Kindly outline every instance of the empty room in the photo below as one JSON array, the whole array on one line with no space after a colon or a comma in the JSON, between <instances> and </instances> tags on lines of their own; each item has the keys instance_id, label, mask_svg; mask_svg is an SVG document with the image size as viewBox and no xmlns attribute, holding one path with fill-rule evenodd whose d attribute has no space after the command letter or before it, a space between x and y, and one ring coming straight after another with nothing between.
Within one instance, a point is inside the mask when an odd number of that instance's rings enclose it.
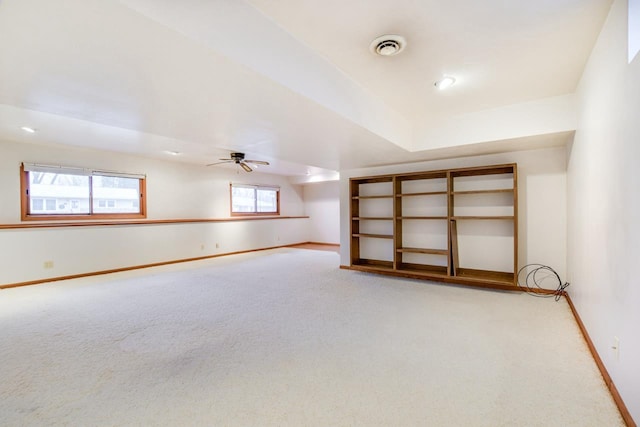
<instances>
[{"instance_id":1,"label":"empty room","mask_svg":"<svg viewBox=\"0 0 640 427\"><path fill-rule=\"evenodd\" d=\"M640 287L635 266L640 258L640 173L640 0L442 1L149 0L0 0L0 426L90 425L309 426L635 426L640 418Z\"/></svg>"}]
</instances>

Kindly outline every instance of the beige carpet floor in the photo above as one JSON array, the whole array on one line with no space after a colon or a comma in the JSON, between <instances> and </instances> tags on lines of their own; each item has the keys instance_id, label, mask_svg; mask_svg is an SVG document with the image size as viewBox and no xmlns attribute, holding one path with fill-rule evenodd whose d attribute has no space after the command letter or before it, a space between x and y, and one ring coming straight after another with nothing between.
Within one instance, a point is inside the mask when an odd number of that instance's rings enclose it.
<instances>
[{"instance_id":1,"label":"beige carpet floor","mask_svg":"<svg viewBox=\"0 0 640 427\"><path fill-rule=\"evenodd\" d=\"M371 275L338 269L338 255L332 252L294 249L279 249L190 263L0 291L0 425L9 426L81 425L88 426L156 425L251 426L617 426L624 425L564 300L538 299L525 294L489 291Z\"/></svg>"}]
</instances>

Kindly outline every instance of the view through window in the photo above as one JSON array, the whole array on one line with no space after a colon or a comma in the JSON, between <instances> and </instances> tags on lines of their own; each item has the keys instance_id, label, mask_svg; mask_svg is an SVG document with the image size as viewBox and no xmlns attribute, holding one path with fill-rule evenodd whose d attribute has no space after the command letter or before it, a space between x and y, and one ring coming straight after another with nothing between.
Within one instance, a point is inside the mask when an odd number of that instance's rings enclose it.
<instances>
[{"instance_id":1,"label":"view through window","mask_svg":"<svg viewBox=\"0 0 640 427\"><path fill-rule=\"evenodd\" d=\"M88 170L79 168L71 168L25 164L23 168L23 208L23 218L38 219L45 217L56 217L71 216L75 217L101 215L101 216L116 215L121 218L145 216L144 204L145 200L143 190L145 183L145 176L101 171Z\"/></svg>"},{"instance_id":2,"label":"view through window","mask_svg":"<svg viewBox=\"0 0 640 427\"><path fill-rule=\"evenodd\" d=\"M231 211L232 215L269 214L279 214L279 188L271 186L250 185L240 184L231 184Z\"/></svg>"}]
</instances>

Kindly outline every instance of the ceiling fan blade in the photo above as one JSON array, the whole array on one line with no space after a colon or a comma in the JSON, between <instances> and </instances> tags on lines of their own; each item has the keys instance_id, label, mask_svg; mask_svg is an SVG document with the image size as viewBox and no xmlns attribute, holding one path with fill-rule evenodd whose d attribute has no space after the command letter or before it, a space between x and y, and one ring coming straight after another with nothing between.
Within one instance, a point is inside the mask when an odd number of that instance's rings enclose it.
<instances>
[{"instance_id":1,"label":"ceiling fan blade","mask_svg":"<svg viewBox=\"0 0 640 427\"><path fill-rule=\"evenodd\" d=\"M269 165L269 162L256 160L244 160L245 162L260 165Z\"/></svg>"},{"instance_id":2,"label":"ceiling fan blade","mask_svg":"<svg viewBox=\"0 0 640 427\"><path fill-rule=\"evenodd\" d=\"M244 162L239 162L240 166L247 172L252 172L252 168L247 164Z\"/></svg>"},{"instance_id":3,"label":"ceiling fan blade","mask_svg":"<svg viewBox=\"0 0 640 427\"><path fill-rule=\"evenodd\" d=\"M205 165L207 166L211 166L226 163L233 162L233 160L227 159L220 159L224 161L222 161L210 164Z\"/></svg>"}]
</instances>

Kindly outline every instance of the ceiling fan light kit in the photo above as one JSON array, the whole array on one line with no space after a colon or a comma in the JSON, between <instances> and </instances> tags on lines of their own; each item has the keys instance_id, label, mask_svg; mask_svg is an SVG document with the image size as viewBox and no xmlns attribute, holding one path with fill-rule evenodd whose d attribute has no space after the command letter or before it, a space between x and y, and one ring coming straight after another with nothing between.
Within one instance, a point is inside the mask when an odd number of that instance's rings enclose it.
<instances>
[{"instance_id":1,"label":"ceiling fan light kit","mask_svg":"<svg viewBox=\"0 0 640 427\"><path fill-rule=\"evenodd\" d=\"M208 164L205 166L211 166L221 164L230 163L234 163L238 165L247 172L252 172L253 170L250 165L250 164L256 167L259 165L269 165L269 162L258 160L253 160L245 159L245 153L235 152L230 153L230 158L224 159L219 159L220 161L212 164Z\"/></svg>"}]
</instances>

